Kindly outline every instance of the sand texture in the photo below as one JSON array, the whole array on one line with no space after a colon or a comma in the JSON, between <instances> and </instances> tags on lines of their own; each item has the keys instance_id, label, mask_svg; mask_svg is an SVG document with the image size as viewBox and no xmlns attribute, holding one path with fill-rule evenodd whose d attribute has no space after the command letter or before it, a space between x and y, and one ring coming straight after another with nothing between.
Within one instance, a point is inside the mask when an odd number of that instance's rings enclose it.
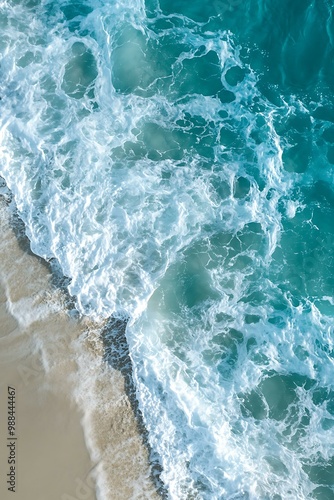
<instances>
[{"instance_id":1,"label":"sand texture","mask_svg":"<svg viewBox=\"0 0 334 500\"><path fill-rule=\"evenodd\" d=\"M152 478L152 468L149 463L149 451L146 445L132 387L129 381L129 363L111 353L110 344L114 342L112 327L124 336L119 325L105 324L96 325L69 309L66 293L57 285L48 265L31 253L17 218L11 216L6 197L0 196L0 225L1 237L0 260L0 426L0 498L22 500L100 500L154 499L160 497ZM15 446L8 429L8 386L15 389ZM10 471L8 442L12 444L15 455L15 497L5 476Z\"/></svg>"}]
</instances>

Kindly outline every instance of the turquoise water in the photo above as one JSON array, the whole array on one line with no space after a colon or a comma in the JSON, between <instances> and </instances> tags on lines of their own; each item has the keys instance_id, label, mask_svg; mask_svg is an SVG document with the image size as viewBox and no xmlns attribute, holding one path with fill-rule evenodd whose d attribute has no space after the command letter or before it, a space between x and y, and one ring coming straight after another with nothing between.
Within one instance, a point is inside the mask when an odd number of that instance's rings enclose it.
<instances>
[{"instance_id":1,"label":"turquoise water","mask_svg":"<svg viewBox=\"0 0 334 500\"><path fill-rule=\"evenodd\" d=\"M81 311L97 318L113 315L129 319L127 333L138 397L151 444L163 467L162 477L171 499L327 500L334 498L334 317L334 174L334 6L331 1L219 0L204 2L198 0L60 1L9 0L0 3L1 51L0 97L1 141L0 172L13 192L34 252L48 259L55 257L71 281L69 289Z\"/></svg>"}]
</instances>

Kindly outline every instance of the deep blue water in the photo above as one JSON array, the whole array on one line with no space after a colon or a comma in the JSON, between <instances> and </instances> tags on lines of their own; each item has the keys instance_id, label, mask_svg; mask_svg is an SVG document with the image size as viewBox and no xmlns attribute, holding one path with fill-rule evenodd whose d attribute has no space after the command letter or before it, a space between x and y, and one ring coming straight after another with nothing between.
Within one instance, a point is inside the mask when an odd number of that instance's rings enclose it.
<instances>
[{"instance_id":1,"label":"deep blue water","mask_svg":"<svg viewBox=\"0 0 334 500\"><path fill-rule=\"evenodd\" d=\"M216 0L212 1L156 0L101 1L7 0L0 3L0 107L1 135L0 172L11 189L35 253L58 260L80 311L96 318L129 317L127 332L139 402L152 446L163 466L162 478L172 499L244 499L261 500L334 499L334 296L334 21L332 0Z\"/></svg>"}]
</instances>

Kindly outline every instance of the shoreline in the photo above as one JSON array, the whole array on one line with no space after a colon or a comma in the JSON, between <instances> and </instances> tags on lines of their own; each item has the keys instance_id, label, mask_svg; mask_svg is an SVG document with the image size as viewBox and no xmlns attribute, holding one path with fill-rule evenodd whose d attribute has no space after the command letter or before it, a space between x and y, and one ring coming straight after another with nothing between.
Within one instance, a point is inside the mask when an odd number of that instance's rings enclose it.
<instances>
[{"instance_id":1,"label":"shoreline","mask_svg":"<svg viewBox=\"0 0 334 500\"><path fill-rule=\"evenodd\" d=\"M13 215L8 196L0 195L0 221L2 233L0 275L1 288L0 297L1 318L0 341L2 345L0 361L1 379L1 416L6 416L6 385L17 385L17 458L16 499L21 500L81 500L98 500L157 499L162 497L162 486L158 482L157 466L151 462L145 433L129 389L129 359L124 359L124 352L110 353L110 340L113 336L105 324L97 325L73 309L73 300L64 293L64 280L52 272L52 266L31 252L22 221ZM11 498L12 492L6 489L3 479L0 483L1 498ZM1 471L7 470L5 445L0 454ZM6 436L0 434L0 443L6 443Z\"/></svg>"}]
</instances>

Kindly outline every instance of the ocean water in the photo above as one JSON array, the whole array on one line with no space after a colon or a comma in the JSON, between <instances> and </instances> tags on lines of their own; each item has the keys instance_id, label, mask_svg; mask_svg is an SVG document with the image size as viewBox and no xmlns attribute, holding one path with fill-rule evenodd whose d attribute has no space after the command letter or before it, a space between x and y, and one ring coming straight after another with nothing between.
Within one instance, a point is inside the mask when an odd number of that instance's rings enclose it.
<instances>
[{"instance_id":1,"label":"ocean water","mask_svg":"<svg viewBox=\"0 0 334 500\"><path fill-rule=\"evenodd\" d=\"M3 0L0 4L0 172L13 193L34 252L47 259L56 258L70 282L69 289L80 311L97 319L112 316L127 319L127 335L139 403L153 449L159 457L163 471L161 477L172 500L261 500L334 499L334 90L334 3L330 0L192 0Z\"/></svg>"}]
</instances>

